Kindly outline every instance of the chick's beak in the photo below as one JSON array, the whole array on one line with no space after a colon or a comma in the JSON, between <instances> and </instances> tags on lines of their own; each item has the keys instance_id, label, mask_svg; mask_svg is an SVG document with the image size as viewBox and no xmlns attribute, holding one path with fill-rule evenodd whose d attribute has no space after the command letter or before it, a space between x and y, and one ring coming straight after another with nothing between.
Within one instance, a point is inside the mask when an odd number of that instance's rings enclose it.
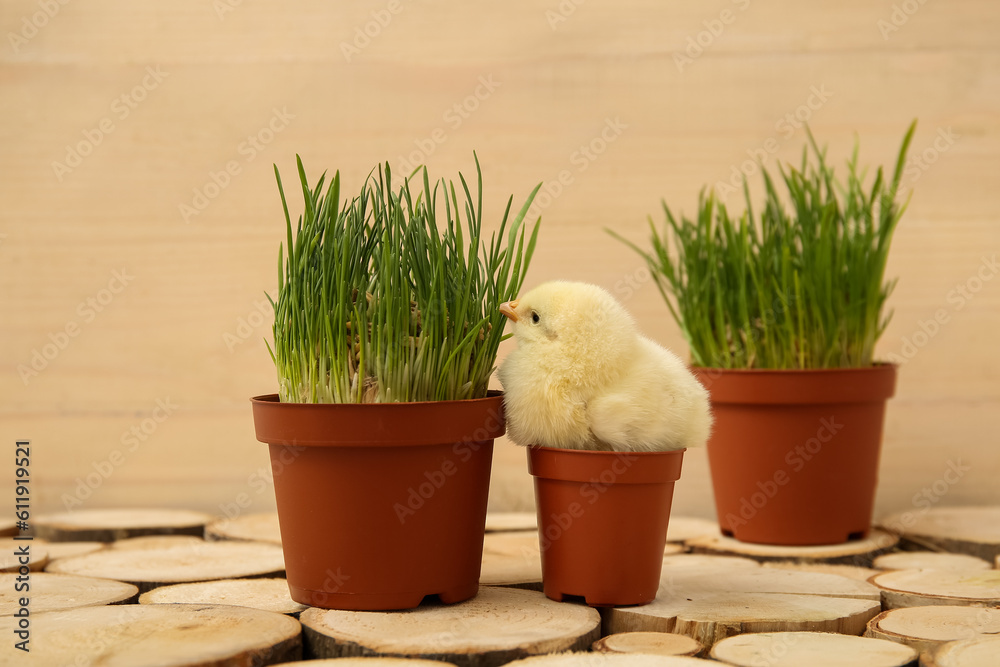
<instances>
[{"instance_id":1,"label":"chick's beak","mask_svg":"<svg viewBox=\"0 0 1000 667\"><path fill-rule=\"evenodd\" d=\"M518 300L513 300L508 302L502 303L499 307L500 312L510 320L516 323L519 319L515 311L518 305Z\"/></svg>"}]
</instances>

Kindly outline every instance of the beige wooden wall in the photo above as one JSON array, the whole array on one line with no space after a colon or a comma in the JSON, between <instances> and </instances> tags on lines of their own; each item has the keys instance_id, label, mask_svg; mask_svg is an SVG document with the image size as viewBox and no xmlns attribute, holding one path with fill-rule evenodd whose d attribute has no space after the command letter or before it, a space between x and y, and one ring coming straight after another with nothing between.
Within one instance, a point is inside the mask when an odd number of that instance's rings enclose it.
<instances>
[{"instance_id":1,"label":"beige wooden wall","mask_svg":"<svg viewBox=\"0 0 1000 667\"><path fill-rule=\"evenodd\" d=\"M275 376L263 340L270 333L263 292L276 286L276 253L284 231L271 163L292 178L296 151L313 175L339 168L350 191L379 159L399 167L424 158L435 176L471 172L474 148L484 163L488 210L499 214L509 193L521 200L536 182L546 181L552 194L542 200L543 231L528 283L559 277L595 282L616 291L650 336L686 354L680 335L638 259L602 231L605 225L642 240L646 218L665 196L675 209L691 210L701 186L727 180L750 156L766 157L766 165L796 157L805 137L799 121L804 118L840 160L860 134L863 163L889 163L911 118L921 120L904 182L914 193L891 256L890 273L900 276L893 322L880 345L881 354L906 358L887 422L878 513L943 504L997 502L1000 467L1000 280L996 260L1000 239L1000 5L992 0L775 0L526 2L177 0L3 0L0 4L0 266L2 443L12 448L2 470L12 470L13 438L31 438L35 510L144 504L260 512L274 507L264 446L254 440L248 397L275 390ZM521 450L500 441L490 502L494 508L529 508L533 497ZM713 506L704 452L692 452L677 490L676 512L711 517ZM11 489L10 475L0 472L0 491Z\"/></svg>"}]
</instances>

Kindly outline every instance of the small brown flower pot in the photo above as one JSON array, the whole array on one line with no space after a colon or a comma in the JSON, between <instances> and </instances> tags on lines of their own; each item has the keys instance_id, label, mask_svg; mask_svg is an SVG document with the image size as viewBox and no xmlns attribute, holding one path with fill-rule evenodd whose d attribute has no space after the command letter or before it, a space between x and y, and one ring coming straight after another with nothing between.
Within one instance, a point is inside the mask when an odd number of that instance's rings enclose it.
<instances>
[{"instance_id":1,"label":"small brown flower pot","mask_svg":"<svg viewBox=\"0 0 1000 667\"><path fill-rule=\"evenodd\" d=\"M895 390L896 366L885 364L865 368L805 370L728 370L701 368L692 369L710 393L715 422L707 448L719 522L723 533L747 542L781 545L837 544L866 536L870 529L877 481L885 405Z\"/></svg>"},{"instance_id":2,"label":"small brown flower pot","mask_svg":"<svg viewBox=\"0 0 1000 667\"><path fill-rule=\"evenodd\" d=\"M528 449L529 472L534 476L545 596L558 601L571 597L582 598L590 606L616 606L644 604L653 600L658 590L674 483L679 478L684 450L648 453L604 452L532 447Z\"/></svg>"},{"instance_id":3,"label":"small brown flower pot","mask_svg":"<svg viewBox=\"0 0 1000 667\"><path fill-rule=\"evenodd\" d=\"M256 437L269 445L287 578L292 599L310 606L347 610L385 610L417 607L425 596L437 595L443 603L454 603L473 597L478 590L494 438L505 433L501 392L492 392L488 398L457 401L373 404L314 404L280 403L276 395L252 398Z\"/></svg>"}]
</instances>

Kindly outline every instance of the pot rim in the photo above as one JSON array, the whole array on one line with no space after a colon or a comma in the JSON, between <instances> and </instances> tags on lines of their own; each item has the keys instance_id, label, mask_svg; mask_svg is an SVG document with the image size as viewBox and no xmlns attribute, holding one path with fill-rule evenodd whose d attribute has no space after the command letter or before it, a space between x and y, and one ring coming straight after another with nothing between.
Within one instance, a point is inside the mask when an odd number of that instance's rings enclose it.
<instances>
[{"instance_id":1,"label":"pot rim","mask_svg":"<svg viewBox=\"0 0 1000 667\"><path fill-rule=\"evenodd\" d=\"M819 404L847 404L883 402L895 395L898 364L880 363L865 367L810 369L731 369L691 366L690 370L709 392L713 404L796 405Z\"/></svg>"},{"instance_id":2,"label":"pot rim","mask_svg":"<svg viewBox=\"0 0 1000 667\"><path fill-rule=\"evenodd\" d=\"M647 452L579 450L538 446L528 446L527 451L529 473L536 478L596 484L603 486L614 484L654 484L671 483L680 478L683 455L687 449Z\"/></svg>"}]
</instances>

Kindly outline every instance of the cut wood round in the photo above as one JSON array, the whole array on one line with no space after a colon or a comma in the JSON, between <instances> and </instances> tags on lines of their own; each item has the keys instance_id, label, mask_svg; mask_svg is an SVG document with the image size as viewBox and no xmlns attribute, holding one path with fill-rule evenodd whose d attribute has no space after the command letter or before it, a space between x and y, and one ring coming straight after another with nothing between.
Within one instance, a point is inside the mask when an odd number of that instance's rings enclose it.
<instances>
[{"instance_id":1,"label":"cut wood round","mask_svg":"<svg viewBox=\"0 0 1000 667\"><path fill-rule=\"evenodd\" d=\"M763 562L763 566L781 569L788 569L809 572L832 574L844 576L861 581L868 581L872 575L878 574L880 570L858 566L832 563L806 563L782 561Z\"/></svg>"},{"instance_id":2,"label":"cut wood round","mask_svg":"<svg viewBox=\"0 0 1000 667\"><path fill-rule=\"evenodd\" d=\"M287 582L284 578L256 578L254 579L231 579L163 586L142 594L139 600L140 604L188 603L198 604L221 604L248 607L297 616L308 607L291 599Z\"/></svg>"},{"instance_id":3,"label":"cut wood round","mask_svg":"<svg viewBox=\"0 0 1000 667\"><path fill-rule=\"evenodd\" d=\"M688 635L707 646L731 635L749 632L769 632L807 630L860 635L869 620L881 611L878 590L870 584L841 576L761 567L726 567L708 565L665 568L657 598L647 605L603 610L605 633L638 631L671 632Z\"/></svg>"},{"instance_id":4,"label":"cut wood round","mask_svg":"<svg viewBox=\"0 0 1000 667\"><path fill-rule=\"evenodd\" d=\"M508 663L509 667L708 667L719 664L710 660L681 656L666 656L646 654L572 653L561 653L527 658Z\"/></svg>"},{"instance_id":5,"label":"cut wood round","mask_svg":"<svg viewBox=\"0 0 1000 667\"><path fill-rule=\"evenodd\" d=\"M127 665L131 667L185 667L231 665L264 665L301 659L301 625L289 616L254 609L220 605L179 605L119 605L46 612L32 616L30 635L30 663L40 665ZM15 647L15 639L0 643L0 665L24 665L26 654ZM7 638L15 637L16 617L0 618L0 632Z\"/></svg>"},{"instance_id":6,"label":"cut wood round","mask_svg":"<svg viewBox=\"0 0 1000 667\"><path fill-rule=\"evenodd\" d=\"M811 563L816 562L834 563L870 567L874 558L895 548L898 543L898 537L880 530L872 530L866 538L835 545L799 546L767 545L744 542L739 541L733 538L720 535L698 537L686 541L686 545L695 553L733 555L752 558L762 561L787 561Z\"/></svg>"},{"instance_id":7,"label":"cut wood round","mask_svg":"<svg viewBox=\"0 0 1000 667\"><path fill-rule=\"evenodd\" d=\"M182 534L202 536L206 525L213 519L206 513L183 510L145 509L97 509L93 510L81 510L39 516L34 523L36 536L55 542L64 541L87 541L110 542L135 536L162 534Z\"/></svg>"},{"instance_id":8,"label":"cut wood round","mask_svg":"<svg viewBox=\"0 0 1000 667\"><path fill-rule=\"evenodd\" d=\"M910 646L919 652L930 651L947 642L966 639L985 634L1000 634L1000 609L992 608L960 606L923 606L887 610L869 621L865 636L893 641Z\"/></svg>"},{"instance_id":9,"label":"cut wood round","mask_svg":"<svg viewBox=\"0 0 1000 667\"><path fill-rule=\"evenodd\" d=\"M670 517L668 524L667 537L667 542L685 542L689 540L701 537L711 537L721 534L718 523L714 521L704 519L687 517Z\"/></svg>"},{"instance_id":10,"label":"cut wood round","mask_svg":"<svg viewBox=\"0 0 1000 667\"><path fill-rule=\"evenodd\" d=\"M284 568L281 546L271 544L240 542L199 542L163 548L133 549L108 549L87 555L63 559L52 563L48 571L113 579L136 584L142 593L162 585L247 577L282 576Z\"/></svg>"},{"instance_id":11,"label":"cut wood round","mask_svg":"<svg viewBox=\"0 0 1000 667\"><path fill-rule=\"evenodd\" d=\"M281 544L281 539L278 516L277 512L268 512L243 515L233 519L224 518L215 521L206 527L205 536L206 540L231 540L254 541Z\"/></svg>"},{"instance_id":12,"label":"cut wood round","mask_svg":"<svg viewBox=\"0 0 1000 667\"><path fill-rule=\"evenodd\" d=\"M271 667L406 667L442 667L446 664L440 661L430 660L383 657L358 657L356 658L318 659L295 662L281 663Z\"/></svg>"},{"instance_id":13,"label":"cut wood round","mask_svg":"<svg viewBox=\"0 0 1000 667\"><path fill-rule=\"evenodd\" d=\"M16 539L12 537L0 538L0 573L9 572L19 572L22 567L27 566L30 571L42 571L49 562L48 545L44 540L34 539L28 540Z\"/></svg>"},{"instance_id":14,"label":"cut wood round","mask_svg":"<svg viewBox=\"0 0 1000 667\"><path fill-rule=\"evenodd\" d=\"M717 556L701 554L667 554L663 560L663 568L661 572L661 579L671 572L673 568L688 568L692 567L704 569L713 568L723 569L738 568L757 568L762 567L760 563L752 559L732 556Z\"/></svg>"},{"instance_id":15,"label":"cut wood round","mask_svg":"<svg viewBox=\"0 0 1000 667\"><path fill-rule=\"evenodd\" d=\"M55 543L47 543L46 547L49 555L50 562L63 558L82 555L102 550L106 547L106 543L96 542L57 542Z\"/></svg>"},{"instance_id":16,"label":"cut wood round","mask_svg":"<svg viewBox=\"0 0 1000 667\"><path fill-rule=\"evenodd\" d=\"M925 569L954 570L987 570L992 569L991 563L981 558L962 554L921 551L901 551L880 556L874 560L874 568L884 570Z\"/></svg>"},{"instance_id":17,"label":"cut wood round","mask_svg":"<svg viewBox=\"0 0 1000 667\"><path fill-rule=\"evenodd\" d=\"M661 655L680 656L699 656L705 648L702 644L688 636L672 633L650 632L628 632L608 635L597 641L591 646L594 652L628 654L635 653Z\"/></svg>"},{"instance_id":18,"label":"cut wood round","mask_svg":"<svg viewBox=\"0 0 1000 667\"><path fill-rule=\"evenodd\" d=\"M327 658L377 655L437 659L465 666L498 665L524 656L570 650L586 650L600 635L600 616L596 610L580 605L553 602L539 592L512 588L482 587L475 598L455 605L428 605L402 612L353 612L310 608L301 614L307 657Z\"/></svg>"},{"instance_id":19,"label":"cut wood round","mask_svg":"<svg viewBox=\"0 0 1000 667\"><path fill-rule=\"evenodd\" d=\"M151 535L124 539L113 542L108 545L109 548L117 550L140 550L160 548L179 547L199 545L205 542L202 538L190 535Z\"/></svg>"},{"instance_id":20,"label":"cut wood round","mask_svg":"<svg viewBox=\"0 0 1000 667\"><path fill-rule=\"evenodd\" d=\"M14 519L0 519L0 537L15 536L19 533L16 523Z\"/></svg>"},{"instance_id":21,"label":"cut wood round","mask_svg":"<svg viewBox=\"0 0 1000 667\"><path fill-rule=\"evenodd\" d=\"M528 531L494 532L485 534L484 547L480 584L524 588L534 590L542 590L542 575L538 533L532 530Z\"/></svg>"},{"instance_id":22,"label":"cut wood round","mask_svg":"<svg viewBox=\"0 0 1000 667\"><path fill-rule=\"evenodd\" d=\"M962 553L982 558L990 562L1000 555L1000 506L973 506L969 507L945 507L898 513L885 518L879 523L882 527L901 536L903 545L936 551Z\"/></svg>"},{"instance_id":23,"label":"cut wood round","mask_svg":"<svg viewBox=\"0 0 1000 667\"><path fill-rule=\"evenodd\" d=\"M871 582L881 590L883 608L888 609L933 605L953 605L1000 606L1000 571L897 570L881 573L871 578Z\"/></svg>"},{"instance_id":24,"label":"cut wood round","mask_svg":"<svg viewBox=\"0 0 1000 667\"><path fill-rule=\"evenodd\" d=\"M1000 653L1000 636L988 636L947 643L938 648L932 653L924 655L921 660L921 667L996 667Z\"/></svg>"},{"instance_id":25,"label":"cut wood round","mask_svg":"<svg viewBox=\"0 0 1000 667\"><path fill-rule=\"evenodd\" d=\"M867 667L906 667L917 664L918 653L910 647L883 640L820 632L776 632L740 635L721 640L711 649L710 656L716 660L741 667L756 667L761 664L770 667L842 667L846 665L857 665Z\"/></svg>"},{"instance_id":26,"label":"cut wood round","mask_svg":"<svg viewBox=\"0 0 1000 667\"><path fill-rule=\"evenodd\" d=\"M134 602L138 594L138 589L133 585L117 581L87 577L39 572L31 575L27 582L31 588L25 591L18 591L15 586L25 583L24 578L17 574L0 574L0 616L10 616L21 608L20 599L27 596L30 600L30 613L34 614L47 611L93 606Z\"/></svg>"},{"instance_id":27,"label":"cut wood round","mask_svg":"<svg viewBox=\"0 0 1000 667\"><path fill-rule=\"evenodd\" d=\"M488 512L486 518L485 531L490 532L537 530L537 514L534 512Z\"/></svg>"}]
</instances>

